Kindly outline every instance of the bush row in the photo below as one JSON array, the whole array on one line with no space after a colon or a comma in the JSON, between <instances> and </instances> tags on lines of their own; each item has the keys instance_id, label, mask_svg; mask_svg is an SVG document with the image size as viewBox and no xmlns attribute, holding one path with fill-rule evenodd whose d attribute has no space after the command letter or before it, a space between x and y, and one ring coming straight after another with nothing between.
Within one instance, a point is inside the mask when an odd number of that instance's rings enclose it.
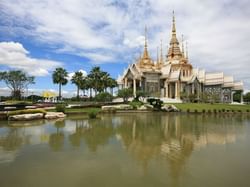
<instances>
[{"instance_id":1,"label":"bush row","mask_svg":"<svg viewBox=\"0 0 250 187\"><path fill-rule=\"evenodd\" d=\"M231 112L233 113L238 112L240 113L245 111L241 110L235 110L231 109L233 110L225 109L220 109L216 110L218 109L212 109L214 110L209 109L207 110L203 109L202 108L201 113L220 113ZM200 112L196 109L195 108L192 112L196 113ZM189 108L185 111L189 113L190 111L191 113L191 108L190 110ZM250 110L248 109L244 112L250 112Z\"/></svg>"}]
</instances>

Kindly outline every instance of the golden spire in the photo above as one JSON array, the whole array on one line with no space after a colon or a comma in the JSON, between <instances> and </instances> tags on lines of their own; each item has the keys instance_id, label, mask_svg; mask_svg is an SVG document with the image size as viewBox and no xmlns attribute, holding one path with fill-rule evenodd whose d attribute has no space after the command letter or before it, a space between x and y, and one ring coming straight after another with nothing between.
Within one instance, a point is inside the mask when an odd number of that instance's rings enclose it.
<instances>
[{"instance_id":1,"label":"golden spire","mask_svg":"<svg viewBox=\"0 0 250 187\"><path fill-rule=\"evenodd\" d=\"M173 9L173 14L172 27L172 35L176 35L176 31L175 20L175 14Z\"/></svg>"},{"instance_id":2,"label":"golden spire","mask_svg":"<svg viewBox=\"0 0 250 187\"><path fill-rule=\"evenodd\" d=\"M149 55L147 49L147 28L145 25L145 40L144 49L143 58L145 59L149 59Z\"/></svg>"},{"instance_id":3,"label":"golden spire","mask_svg":"<svg viewBox=\"0 0 250 187\"><path fill-rule=\"evenodd\" d=\"M186 42L186 58L188 61L188 42Z\"/></svg>"},{"instance_id":4,"label":"golden spire","mask_svg":"<svg viewBox=\"0 0 250 187\"><path fill-rule=\"evenodd\" d=\"M172 28L172 36L170 41L170 45L167 56L169 60L172 59L177 59L183 56L182 55L182 54L180 49L178 40L176 36L176 32L175 17L174 10L173 12Z\"/></svg>"},{"instance_id":5,"label":"golden spire","mask_svg":"<svg viewBox=\"0 0 250 187\"><path fill-rule=\"evenodd\" d=\"M182 55L184 59L185 57L184 44L184 37L182 33Z\"/></svg>"},{"instance_id":6,"label":"golden spire","mask_svg":"<svg viewBox=\"0 0 250 187\"><path fill-rule=\"evenodd\" d=\"M159 52L158 54L159 47L157 45L157 58L156 62L159 63Z\"/></svg>"},{"instance_id":7,"label":"golden spire","mask_svg":"<svg viewBox=\"0 0 250 187\"><path fill-rule=\"evenodd\" d=\"M163 57L162 44L162 38L161 40L161 44L160 57L160 62L163 63Z\"/></svg>"}]
</instances>

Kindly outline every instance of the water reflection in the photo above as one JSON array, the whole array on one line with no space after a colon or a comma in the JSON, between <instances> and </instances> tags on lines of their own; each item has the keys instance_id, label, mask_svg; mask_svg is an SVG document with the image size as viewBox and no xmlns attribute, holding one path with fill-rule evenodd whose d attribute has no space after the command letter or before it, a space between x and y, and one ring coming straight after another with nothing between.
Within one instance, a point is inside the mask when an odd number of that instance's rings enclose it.
<instances>
[{"instance_id":1,"label":"water reflection","mask_svg":"<svg viewBox=\"0 0 250 187\"><path fill-rule=\"evenodd\" d=\"M64 134L63 129L65 126L65 120L63 119L59 119L55 121L54 125L56 129L56 132L55 133L51 133L49 137L49 144L52 149L52 150L57 151L58 151L62 150L64 143Z\"/></svg>"},{"instance_id":2,"label":"water reflection","mask_svg":"<svg viewBox=\"0 0 250 187\"><path fill-rule=\"evenodd\" d=\"M168 170L172 180L170 186L178 186L179 177L185 168L185 166L194 151L204 149L209 145L220 146L236 142L240 137L245 136L245 124L249 123L249 116L233 116L179 115L170 115L155 113L150 114L120 115L103 115L101 118L88 120L80 117L69 118L65 120L45 121L37 121L37 124L30 122L32 126L28 127L9 127L6 122L1 122L0 133L0 164L4 162L14 162L19 152L23 151L23 146L36 145L43 145L48 146L49 151L66 153L72 150L86 150L91 154L100 152L101 148L110 146L117 147L116 151L124 150L128 157L133 159L145 174L153 167L153 163L157 162ZM112 155L119 154L118 153L109 153ZM39 126L32 125L44 124Z\"/></svg>"}]
</instances>

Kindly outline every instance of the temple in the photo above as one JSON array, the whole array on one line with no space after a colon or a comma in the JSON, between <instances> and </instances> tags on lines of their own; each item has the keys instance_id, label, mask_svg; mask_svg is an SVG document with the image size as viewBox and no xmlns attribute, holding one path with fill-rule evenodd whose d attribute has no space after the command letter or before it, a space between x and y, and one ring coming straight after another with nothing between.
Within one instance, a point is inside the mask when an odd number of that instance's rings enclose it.
<instances>
[{"instance_id":1,"label":"temple","mask_svg":"<svg viewBox=\"0 0 250 187\"><path fill-rule=\"evenodd\" d=\"M138 91L142 91L147 92L150 96L160 97L166 100L177 100L181 101L184 97L189 97L192 95L197 100L199 100L206 95L206 97L217 98L218 102L224 102L228 103L233 101L233 93L236 91L243 93L243 82L234 82L234 77L225 75L221 72L209 73L202 69L195 68L194 69L188 58L187 44L186 43L186 50L184 50L183 38L181 47L177 38L176 29L175 17L173 13L171 38L167 54L164 59L162 48L162 43L161 41L160 54L159 56L157 48L157 59L153 61L148 51L147 30L145 27L145 41L143 54L123 72L123 75L118 77L117 82L119 86L119 89L124 88L132 88L135 97Z\"/></svg>"}]
</instances>

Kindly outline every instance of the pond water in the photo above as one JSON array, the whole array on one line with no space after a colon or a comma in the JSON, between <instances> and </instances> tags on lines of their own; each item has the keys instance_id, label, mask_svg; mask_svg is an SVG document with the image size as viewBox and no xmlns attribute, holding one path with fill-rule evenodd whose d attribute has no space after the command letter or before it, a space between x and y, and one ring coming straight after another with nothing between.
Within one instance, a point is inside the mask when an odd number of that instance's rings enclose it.
<instances>
[{"instance_id":1,"label":"pond water","mask_svg":"<svg viewBox=\"0 0 250 187\"><path fill-rule=\"evenodd\" d=\"M0 187L84 187L165 187L169 186L178 187L207 187L221 187L250 186L250 117L245 115L220 115L215 116L166 114L162 113L143 113L141 114L125 114L103 115L96 119L89 120L81 116L70 116L64 120L24 122L30 127L9 127L7 122L0 122ZM12 124L18 122L8 122Z\"/></svg>"}]
</instances>

